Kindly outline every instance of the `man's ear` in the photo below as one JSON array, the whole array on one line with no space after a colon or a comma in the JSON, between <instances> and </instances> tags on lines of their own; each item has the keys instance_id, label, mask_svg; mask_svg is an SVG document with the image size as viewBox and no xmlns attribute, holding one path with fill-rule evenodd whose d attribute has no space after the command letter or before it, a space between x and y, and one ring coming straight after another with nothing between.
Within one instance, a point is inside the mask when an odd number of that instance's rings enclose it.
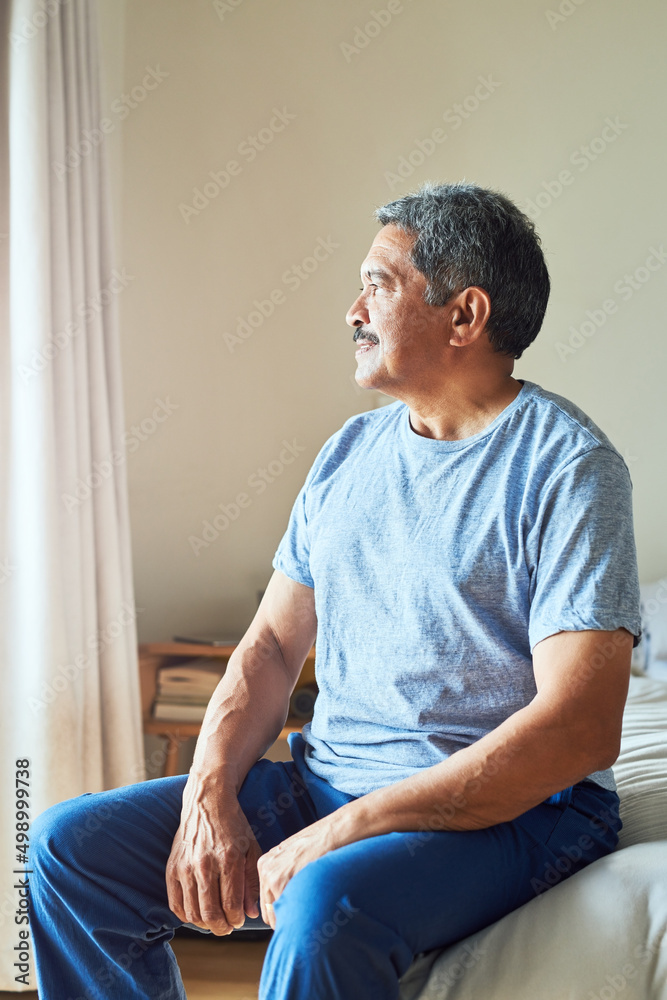
<instances>
[{"instance_id":1,"label":"man's ear","mask_svg":"<svg viewBox=\"0 0 667 1000\"><path fill-rule=\"evenodd\" d=\"M489 294L483 288L476 286L470 286L453 297L448 304L451 310L450 315L450 334L449 345L456 347L463 347L476 341L484 330L491 314L491 302Z\"/></svg>"}]
</instances>

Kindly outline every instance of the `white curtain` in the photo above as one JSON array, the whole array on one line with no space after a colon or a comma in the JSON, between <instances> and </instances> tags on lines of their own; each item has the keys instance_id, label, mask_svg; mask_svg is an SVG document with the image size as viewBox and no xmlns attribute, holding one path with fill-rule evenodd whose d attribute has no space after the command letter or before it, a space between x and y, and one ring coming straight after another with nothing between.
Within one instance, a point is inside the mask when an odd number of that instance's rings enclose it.
<instances>
[{"instance_id":1,"label":"white curtain","mask_svg":"<svg viewBox=\"0 0 667 1000\"><path fill-rule=\"evenodd\" d=\"M16 980L17 910L15 827L15 760L30 759L30 809L33 816L58 800L142 779L143 771L135 612L132 586L117 317L118 298L130 279L113 261L107 172L99 86L100 76L94 0L14 0L0 4L0 48L2 79L0 191L1 394L0 405L0 570L1 688L0 989L25 990ZM36 988L33 962L29 982Z\"/></svg>"}]
</instances>

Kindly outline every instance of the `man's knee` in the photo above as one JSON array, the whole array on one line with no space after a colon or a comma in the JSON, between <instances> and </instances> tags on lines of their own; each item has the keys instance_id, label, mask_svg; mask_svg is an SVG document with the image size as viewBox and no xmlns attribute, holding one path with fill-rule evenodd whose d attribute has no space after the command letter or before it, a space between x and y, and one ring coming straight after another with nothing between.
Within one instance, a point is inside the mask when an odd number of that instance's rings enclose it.
<instances>
[{"instance_id":1,"label":"man's knee","mask_svg":"<svg viewBox=\"0 0 667 1000\"><path fill-rule=\"evenodd\" d=\"M316 951L328 942L340 936L341 931L354 932L354 921L361 911L358 898L353 900L350 886L332 877L330 868L326 863L326 857L309 864L291 879L276 904L276 920L291 927L300 926L302 940L308 944L306 951Z\"/></svg>"},{"instance_id":2,"label":"man's knee","mask_svg":"<svg viewBox=\"0 0 667 1000\"><path fill-rule=\"evenodd\" d=\"M86 793L57 804L44 811L33 822L30 833L30 860L37 868L46 869L53 863L60 865L76 862L78 868L88 853L95 854L93 844L96 836L120 808L120 803L110 798L103 793L99 795Z\"/></svg>"},{"instance_id":3,"label":"man's knee","mask_svg":"<svg viewBox=\"0 0 667 1000\"><path fill-rule=\"evenodd\" d=\"M338 978L353 959L355 947L362 945L370 928L358 898L351 890L345 879L336 878L324 857L312 862L294 876L287 885L275 905L276 927L272 948L281 958L281 963L287 962L294 975L304 975L309 983L314 978L333 976Z\"/></svg>"},{"instance_id":4,"label":"man's knee","mask_svg":"<svg viewBox=\"0 0 667 1000\"><path fill-rule=\"evenodd\" d=\"M30 833L30 862L39 870L46 870L54 863L59 865L71 859L72 849L72 828L81 822L83 811L78 801L85 796L81 796L76 799L67 800L50 807L39 815L32 823Z\"/></svg>"}]
</instances>

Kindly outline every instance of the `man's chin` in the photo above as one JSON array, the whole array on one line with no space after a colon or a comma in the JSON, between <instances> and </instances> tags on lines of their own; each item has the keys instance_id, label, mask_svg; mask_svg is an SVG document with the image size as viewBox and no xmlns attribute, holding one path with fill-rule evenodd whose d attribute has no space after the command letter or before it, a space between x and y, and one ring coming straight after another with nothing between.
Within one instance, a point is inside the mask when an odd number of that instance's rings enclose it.
<instances>
[{"instance_id":1,"label":"man's chin","mask_svg":"<svg viewBox=\"0 0 667 1000\"><path fill-rule=\"evenodd\" d=\"M370 371L366 372L362 368L358 368L355 374L355 381L360 388L367 389L376 389L380 388L377 373Z\"/></svg>"}]
</instances>

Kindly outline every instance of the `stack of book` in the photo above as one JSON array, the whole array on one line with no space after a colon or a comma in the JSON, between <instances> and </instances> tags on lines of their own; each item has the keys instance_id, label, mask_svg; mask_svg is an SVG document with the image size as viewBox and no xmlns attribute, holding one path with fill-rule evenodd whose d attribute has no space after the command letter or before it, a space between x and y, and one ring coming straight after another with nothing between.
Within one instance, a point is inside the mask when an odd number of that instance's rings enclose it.
<instances>
[{"instance_id":1,"label":"stack of book","mask_svg":"<svg viewBox=\"0 0 667 1000\"><path fill-rule=\"evenodd\" d=\"M202 722L209 700L225 671L225 664L217 659L203 657L177 665L165 666L158 671L157 678L156 696L153 706L153 717L159 720L185 722Z\"/></svg>"}]
</instances>

